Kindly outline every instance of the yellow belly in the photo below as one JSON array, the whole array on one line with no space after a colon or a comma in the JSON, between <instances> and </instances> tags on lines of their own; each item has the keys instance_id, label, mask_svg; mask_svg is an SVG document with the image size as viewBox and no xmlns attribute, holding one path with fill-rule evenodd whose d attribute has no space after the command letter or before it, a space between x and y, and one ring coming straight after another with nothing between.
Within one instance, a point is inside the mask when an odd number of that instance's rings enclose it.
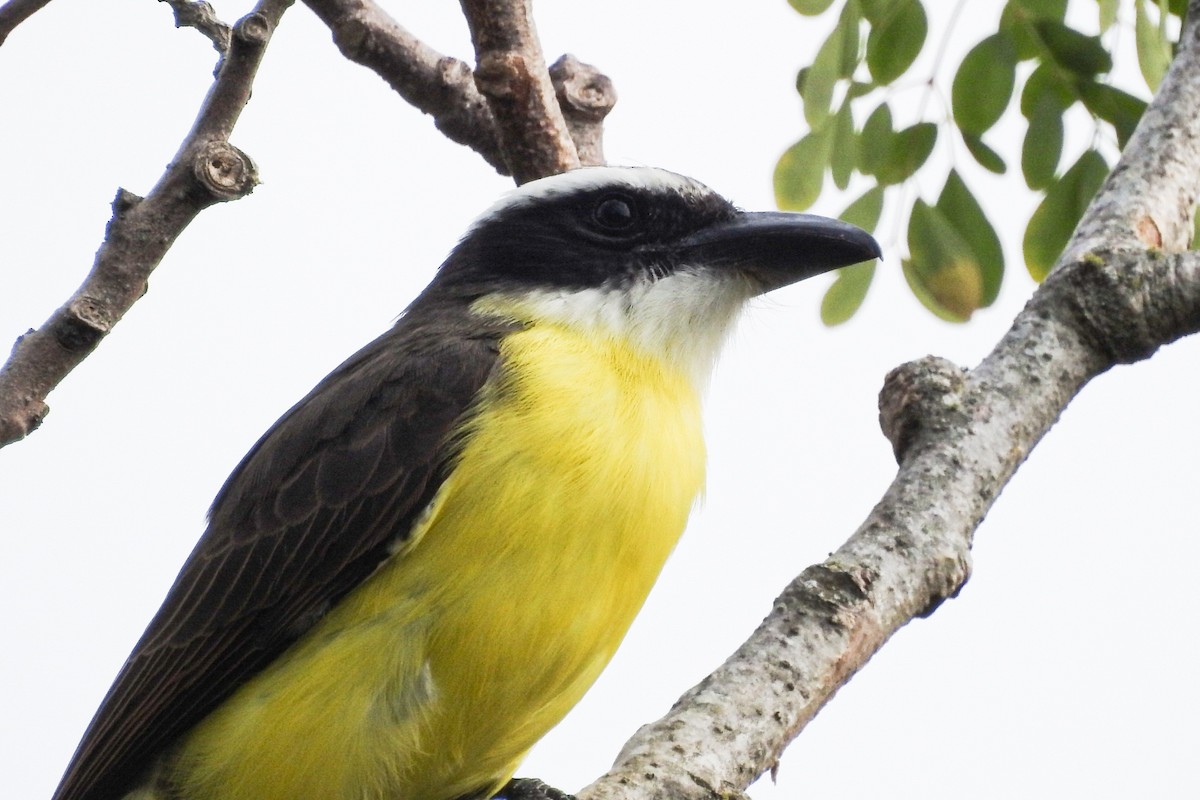
<instances>
[{"instance_id":1,"label":"yellow belly","mask_svg":"<svg viewBox=\"0 0 1200 800\"><path fill-rule=\"evenodd\" d=\"M529 748L567 713L606 666L679 537L703 482L704 455L697 392L684 375L611 339L591 339L558 327L540 326L508 336L501 345L509 379L488 388L488 396L468 430L457 466L407 547L355 590L298 643L205 720L185 741L173 775L187 800L445 800L502 787Z\"/></svg>"}]
</instances>

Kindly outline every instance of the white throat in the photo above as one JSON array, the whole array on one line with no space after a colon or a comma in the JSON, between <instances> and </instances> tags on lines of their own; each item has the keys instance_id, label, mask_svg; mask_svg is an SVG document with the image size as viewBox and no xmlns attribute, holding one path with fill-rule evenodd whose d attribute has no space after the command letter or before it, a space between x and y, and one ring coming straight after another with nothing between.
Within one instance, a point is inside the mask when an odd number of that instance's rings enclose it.
<instances>
[{"instance_id":1,"label":"white throat","mask_svg":"<svg viewBox=\"0 0 1200 800\"><path fill-rule=\"evenodd\" d=\"M606 336L622 340L648 355L662 359L688 375L699 392L705 389L724 339L747 300L756 294L751 282L736 272L716 272L710 269L690 270L683 268L663 278L638 280L627 286L578 289L540 289L521 294L494 294L478 299L472 307L478 312L505 316L530 324L559 324L597 337Z\"/></svg>"}]
</instances>

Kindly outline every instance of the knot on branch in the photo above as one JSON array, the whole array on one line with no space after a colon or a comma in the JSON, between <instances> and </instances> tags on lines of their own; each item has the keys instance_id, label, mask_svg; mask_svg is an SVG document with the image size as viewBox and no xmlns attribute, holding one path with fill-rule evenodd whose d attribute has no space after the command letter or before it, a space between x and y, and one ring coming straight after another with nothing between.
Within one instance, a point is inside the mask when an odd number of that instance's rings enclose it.
<instances>
[{"instance_id":1,"label":"knot on branch","mask_svg":"<svg viewBox=\"0 0 1200 800\"><path fill-rule=\"evenodd\" d=\"M437 62L438 72L445 86L465 85L465 83L472 80L472 71L468 64L460 59L450 56L442 56ZM482 99L478 98L476 102L482 105Z\"/></svg>"},{"instance_id":2,"label":"knot on branch","mask_svg":"<svg viewBox=\"0 0 1200 800\"><path fill-rule=\"evenodd\" d=\"M249 194L259 182L257 167L247 154L225 141L211 141L204 144L197 152L193 160L192 171L195 178L216 201L236 200Z\"/></svg>"},{"instance_id":3,"label":"knot on branch","mask_svg":"<svg viewBox=\"0 0 1200 800\"><path fill-rule=\"evenodd\" d=\"M852 628L859 613L858 609L870 600L870 592L878 574L864 565L845 565L831 558L823 563L810 566L788 586L776 601L775 605L793 609L801 609L820 618L825 624L841 628Z\"/></svg>"},{"instance_id":4,"label":"knot on branch","mask_svg":"<svg viewBox=\"0 0 1200 800\"><path fill-rule=\"evenodd\" d=\"M1143 250L1110 252L1089 252L1053 271L1035 301L1058 303L1069 310L1068 322L1099 356L1103 363L1100 371L1116 364L1132 363L1149 357L1162 345L1194 332L1200 324L1200 306L1197 302L1195 253L1169 254L1155 248Z\"/></svg>"},{"instance_id":5,"label":"knot on branch","mask_svg":"<svg viewBox=\"0 0 1200 800\"><path fill-rule=\"evenodd\" d=\"M266 45L272 33L272 22L262 13L251 13L242 18L234 25L233 34L236 41L240 44L258 48Z\"/></svg>"},{"instance_id":6,"label":"knot on branch","mask_svg":"<svg viewBox=\"0 0 1200 800\"><path fill-rule=\"evenodd\" d=\"M903 463L914 448L929 433L945 429L960 419L964 412L962 398L965 385L966 370L942 358L928 356L893 369L886 377L879 399L879 414L881 429L891 443L898 463Z\"/></svg>"},{"instance_id":7,"label":"knot on branch","mask_svg":"<svg viewBox=\"0 0 1200 800\"><path fill-rule=\"evenodd\" d=\"M49 406L42 401L28 396L22 396L18 401L15 408L10 409L7 413L0 414L0 442L7 443L18 441L26 437L40 426L49 412Z\"/></svg>"},{"instance_id":8,"label":"knot on branch","mask_svg":"<svg viewBox=\"0 0 1200 800\"><path fill-rule=\"evenodd\" d=\"M534 80L524 58L520 53L509 51L483 53L477 64L474 76L476 85L481 93L494 99L520 103L530 92L530 84Z\"/></svg>"},{"instance_id":9,"label":"knot on branch","mask_svg":"<svg viewBox=\"0 0 1200 800\"><path fill-rule=\"evenodd\" d=\"M613 108L617 100L615 89L612 81L595 67L580 61L571 54L564 54L550 66L549 71L560 104L569 119L572 114L596 122L603 119Z\"/></svg>"},{"instance_id":10,"label":"knot on branch","mask_svg":"<svg viewBox=\"0 0 1200 800\"><path fill-rule=\"evenodd\" d=\"M350 14L336 18L335 22L329 22L334 44L345 57L357 63L364 63L367 57L375 48L374 26L371 20L357 14Z\"/></svg>"},{"instance_id":11,"label":"knot on branch","mask_svg":"<svg viewBox=\"0 0 1200 800\"><path fill-rule=\"evenodd\" d=\"M1104 369L1122 363L1131 363L1150 357L1164 342L1157 330L1163 319L1156 319L1159 304L1152 295L1162 293L1170 266L1171 257L1159 249L1151 248L1144 251L1088 252L1051 272L1035 301L1058 303L1068 310L1067 322L1098 355Z\"/></svg>"},{"instance_id":12,"label":"knot on branch","mask_svg":"<svg viewBox=\"0 0 1200 800\"><path fill-rule=\"evenodd\" d=\"M550 67L549 71L559 105L563 112L569 133L576 146L582 165L601 165L605 163L602 144L603 121L618 100L612 81L595 67L580 61L570 54L564 54Z\"/></svg>"},{"instance_id":13,"label":"knot on branch","mask_svg":"<svg viewBox=\"0 0 1200 800\"><path fill-rule=\"evenodd\" d=\"M65 314L54 327L54 339L67 351L89 351L94 348L101 338L109 332L115 322L105 303L83 294L72 299L65 309Z\"/></svg>"},{"instance_id":14,"label":"knot on branch","mask_svg":"<svg viewBox=\"0 0 1200 800\"><path fill-rule=\"evenodd\" d=\"M112 236L114 225L143 201L142 197L123 188L119 187L111 204L112 216L106 226L106 236Z\"/></svg>"}]
</instances>

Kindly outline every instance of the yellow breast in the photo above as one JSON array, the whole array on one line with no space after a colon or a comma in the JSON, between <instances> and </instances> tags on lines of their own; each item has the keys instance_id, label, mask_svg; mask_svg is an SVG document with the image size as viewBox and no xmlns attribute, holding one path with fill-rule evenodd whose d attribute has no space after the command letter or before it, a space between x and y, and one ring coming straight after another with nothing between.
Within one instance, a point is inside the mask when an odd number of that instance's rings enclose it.
<instances>
[{"instance_id":1,"label":"yellow breast","mask_svg":"<svg viewBox=\"0 0 1200 800\"><path fill-rule=\"evenodd\" d=\"M508 336L502 343L503 377L486 387L476 414L465 430L458 462L409 545L343 601L304 638L209 717L185 743L180 771L188 800L375 800L449 800L474 791L497 789L509 778L526 751L578 701L612 656L682 531L703 482L704 451L697 393L688 375L613 338L587 336L560 325L539 325Z\"/></svg>"}]
</instances>

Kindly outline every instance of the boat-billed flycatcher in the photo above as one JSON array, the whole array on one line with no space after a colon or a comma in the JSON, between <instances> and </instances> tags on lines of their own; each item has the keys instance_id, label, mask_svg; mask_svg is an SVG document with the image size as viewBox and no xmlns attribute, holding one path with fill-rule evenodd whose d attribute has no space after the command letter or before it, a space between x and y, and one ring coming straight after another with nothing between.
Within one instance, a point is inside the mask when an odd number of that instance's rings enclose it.
<instances>
[{"instance_id":1,"label":"boat-billed flycatcher","mask_svg":"<svg viewBox=\"0 0 1200 800\"><path fill-rule=\"evenodd\" d=\"M482 800L504 787L528 749L567 713L608 663L681 533L702 485L705 459L698 399L724 335L748 298L880 253L872 237L848 224L808 215L744 212L696 181L654 168L586 168L529 183L504 197L476 221L395 326L344 362L273 426L237 467L213 503L207 529L97 712L55 794L55 800Z\"/></svg>"}]
</instances>

